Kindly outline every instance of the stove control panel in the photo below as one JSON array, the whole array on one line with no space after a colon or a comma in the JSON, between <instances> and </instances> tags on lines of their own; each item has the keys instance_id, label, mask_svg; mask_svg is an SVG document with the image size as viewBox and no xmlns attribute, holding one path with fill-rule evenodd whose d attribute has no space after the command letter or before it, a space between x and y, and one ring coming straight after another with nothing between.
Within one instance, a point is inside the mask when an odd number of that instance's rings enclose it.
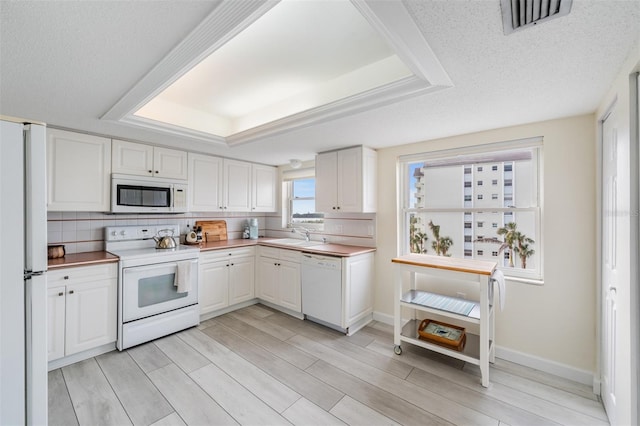
<instances>
[{"instance_id":1,"label":"stove control panel","mask_svg":"<svg viewBox=\"0 0 640 426\"><path fill-rule=\"evenodd\" d=\"M105 241L121 241L144 240L153 238L155 236L163 236L167 235L179 238L179 225L131 225L127 226L113 226L105 227Z\"/></svg>"}]
</instances>

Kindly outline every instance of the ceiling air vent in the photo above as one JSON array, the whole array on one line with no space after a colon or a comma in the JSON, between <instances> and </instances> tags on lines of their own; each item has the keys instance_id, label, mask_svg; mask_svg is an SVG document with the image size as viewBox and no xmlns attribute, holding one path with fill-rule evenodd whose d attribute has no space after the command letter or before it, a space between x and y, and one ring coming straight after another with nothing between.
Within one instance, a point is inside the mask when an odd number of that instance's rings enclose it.
<instances>
[{"instance_id":1,"label":"ceiling air vent","mask_svg":"<svg viewBox=\"0 0 640 426\"><path fill-rule=\"evenodd\" d=\"M507 35L515 31L523 29L551 19L566 15L570 12L572 0L501 0L501 5L504 29L504 34Z\"/></svg>"}]
</instances>

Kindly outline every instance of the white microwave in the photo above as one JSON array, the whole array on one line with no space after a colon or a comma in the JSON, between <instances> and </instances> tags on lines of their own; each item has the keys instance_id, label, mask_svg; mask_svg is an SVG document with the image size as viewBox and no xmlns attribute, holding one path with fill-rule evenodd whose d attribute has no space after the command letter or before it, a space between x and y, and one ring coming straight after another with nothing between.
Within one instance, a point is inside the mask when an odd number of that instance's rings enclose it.
<instances>
[{"instance_id":1,"label":"white microwave","mask_svg":"<svg viewBox=\"0 0 640 426\"><path fill-rule=\"evenodd\" d=\"M111 174L111 213L182 213L187 212L187 182L177 180L153 177L148 177L118 174Z\"/></svg>"}]
</instances>

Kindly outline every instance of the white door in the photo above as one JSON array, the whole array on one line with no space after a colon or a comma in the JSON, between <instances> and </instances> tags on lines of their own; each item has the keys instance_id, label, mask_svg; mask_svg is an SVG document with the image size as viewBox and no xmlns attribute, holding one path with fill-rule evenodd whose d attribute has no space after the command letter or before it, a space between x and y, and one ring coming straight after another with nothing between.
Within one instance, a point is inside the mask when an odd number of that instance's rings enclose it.
<instances>
[{"instance_id":1,"label":"white door","mask_svg":"<svg viewBox=\"0 0 640 426\"><path fill-rule=\"evenodd\" d=\"M223 202L222 193L223 172L222 167L223 162L222 158L205 155L189 153L188 157L189 161L188 169L189 177L189 211L195 212L221 211Z\"/></svg>"},{"instance_id":2,"label":"white door","mask_svg":"<svg viewBox=\"0 0 640 426\"><path fill-rule=\"evenodd\" d=\"M250 211L251 197L251 163L232 160L224 160L224 172L225 184L224 204L223 208L228 211L237 212L246 212Z\"/></svg>"},{"instance_id":3,"label":"white door","mask_svg":"<svg viewBox=\"0 0 640 426\"><path fill-rule=\"evenodd\" d=\"M346 149L338 152L337 174L338 172L337 200L340 211L347 212L358 212L362 211L362 206L361 202L362 196L362 153L361 148Z\"/></svg>"},{"instance_id":4,"label":"white door","mask_svg":"<svg viewBox=\"0 0 640 426\"><path fill-rule=\"evenodd\" d=\"M229 305L228 298L229 262L225 260L208 263L201 263L199 267L199 301L201 314L205 314L211 312L227 307Z\"/></svg>"},{"instance_id":5,"label":"white door","mask_svg":"<svg viewBox=\"0 0 640 426\"><path fill-rule=\"evenodd\" d=\"M59 286L48 289L47 318L47 342L48 362L60 358L65 355L65 300L66 286Z\"/></svg>"},{"instance_id":6,"label":"white door","mask_svg":"<svg viewBox=\"0 0 640 426\"><path fill-rule=\"evenodd\" d=\"M623 413L629 413L631 362L630 357L631 351L629 335L631 322L630 313L630 273L631 269L630 246L630 195L631 191L630 176L629 139L617 134L618 116L615 107L602 124L602 298L602 399L611 424L628 423L628 417Z\"/></svg>"},{"instance_id":7,"label":"white door","mask_svg":"<svg viewBox=\"0 0 640 426\"><path fill-rule=\"evenodd\" d=\"M300 264L286 261L280 261L278 266L280 279L278 286L278 304L291 310L297 312L301 312L301 281L300 277L301 272L301 268Z\"/></svg>"},{"instance_id":8,"label":"white door","mask_svg":"<svg viewBox=\"0 0 640 426\"><path fill-rule=\"evenodd\" d=\"M316 182L315 200L316 204L316 211L327 213L335 212L338 206L337 197L338 184L337 179L337 152L321 153L316 156L315 172Z\"/></svg>"},{"instance_id":9,"label":"white door","mask_svg":"<svg viewBox=\"0 0 640 426\"><path fill-rule=\"evenodd\" d=\"M277 303L277 287L279 276L279 272L277 264L279 263L277 259L266 257L261 257L258 259L257 274L257 296L259 298L272 303Z\"/></svg>"},{"instance_id":10,"label":"white door","mask_svg":"<svg viewBox=\"0 0 640 426\"><path fill-rule=\"evenodd\" d=\"M158 147L154 147L154 163L154 175L158 177L188 180L187 165L187 152L173 149Z\"/></svg>"},{"instance_id":11,"label":"white door","mask_svg":"<svg viewBox=\"0 0 640 426\"><path fill-rule=\"evenodd\" d=\"M117 279L108 279L94 282L84 282L67 286L66 311L65 354L69 355L116 341L117 309L116 303L117 291Z\"/></svg>"},{"instance_id":12,"label":"white door","mask_svg":"<svg viewBox=\"0 0 640 426\"><path fill-rule=\"evenodd\" d=\"M142 144L118 140L112 140L112 172L134 175L147 176L153 176L153 152L154 154L153 146Z\"/></svg>"},{"instance_id":13,"label":"white door","mask_svg":"<svg viewBox=\"0 0 640 426\"><path fill-rule=\"evenodd\" d=\"M231 258L230 263L229 290L229 304L231 305L246 301L254 298L255 294L254 284L255 268L255 257L251 256L246 256L248 257Z\"/></svg>"},{"instance_id":14,"label":"white door","mask_svg":"<svg viewBox=\"0 0 640 426\"><path fill-rule=\"evenodd\" d=\"M272 212L277 211L276 204L276 167L266 166L252 164L252 211L257 212Z\"/></svg>"}]
</instances>

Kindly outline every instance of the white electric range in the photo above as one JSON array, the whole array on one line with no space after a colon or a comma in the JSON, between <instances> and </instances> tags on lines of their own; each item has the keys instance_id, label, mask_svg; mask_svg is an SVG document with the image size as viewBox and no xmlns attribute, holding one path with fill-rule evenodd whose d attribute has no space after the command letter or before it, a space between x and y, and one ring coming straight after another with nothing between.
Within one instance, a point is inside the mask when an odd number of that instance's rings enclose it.
<instances>
[{"instance_id":1,"label":"white electric range","mask_svg":"<svg viewBox=\"0 0 640 426\"><path fill-rule=\"evenodd\" d=\"M117 348L121 350L188 328L199 324L200 313L198 302L198 269L199 247L179 245L179 225L154 225L146 226L135 225L105 227L106 251L119 256L118 301L118 329ZM171 249L157 249L153 236L172 234L177 246ZM176 276L184 281L181 288L182 292L178 291Z\"/></svg>"}]
</instances>

